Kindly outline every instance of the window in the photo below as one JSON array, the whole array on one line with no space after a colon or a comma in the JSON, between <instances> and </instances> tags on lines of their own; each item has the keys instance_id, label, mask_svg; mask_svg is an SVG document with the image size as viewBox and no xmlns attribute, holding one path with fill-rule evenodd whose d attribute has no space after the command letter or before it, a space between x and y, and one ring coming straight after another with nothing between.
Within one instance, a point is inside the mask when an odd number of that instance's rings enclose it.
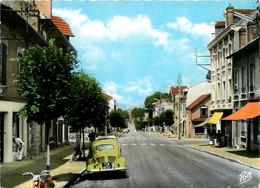
<instances>
[{"instance_id":1,"label":"window","mask_svg":"<svg viewBox=\"0 0 260 188\"><path fill-rule=\"evenodd\" d=\"M251 63L249 69L249 88L250 86L249 91L253 91L254 89L254 63Z\"/></svg>"},{"instance_id":2,"label":"window","mask_svg":"<svg viewBox=\"0 0 260 188\"><path fill-rule=\"evenodd\" d=\"M109 144L102 144L104 145L100 145L96 146L96 150L113 150L114 148L114 146Z\"/></svg>"},{"instance_id":3,"label":"window","mask_svg":"<svg viewBox=\"0 0 260 188\"><path fill-rule=\"evenodd\" d=\"M207 106L201 106L200 111L200 117L208 117L208 110Z\"/></svg>"},{"instance_id":4,"label":"window","mask_svg":"<svg viewBox=\"0 0 260 188\"><path fill-rule=\"evenodd\" d=\"M204 133L204 127L196 127L195 130L196 135L198 133L202 134L200 133Z\"/></svg>"},{"instance_id":5,"label":"window","mask_svg":"<svg viewBox=\"0 0 260 188\"><path fill-rule=\"evenodd\" d=\"M12 129L12 138L18 138L19 136L19 117L17 113L15 112L13 112L13 116ZM16 151L16 145L13 141L13 151Z\"/></svg>"},{"instance_id":6,"label":"window","mask_svg":"<svg viewBox=\"0 0 260 188\"><path fill-rule=\"evenodd\" d=\"M242 93L245 93L245 80L246 82L245 77L245 69L243 66L241 69L241 85Z\"/></svg>"},{"instance_id":7,"label":"window","mask_svg":"<svg viewBox=\"0 0 260 188\"><path fill-rule=\"evenodd\" d=\"M17 50L17 56L19 57L23 57L24 55L20 47L18 47ZM20 62L17 62L17 75L20 75ZM19 84L18 82L17 84L17 90L19 90L20 89Z\"/></svg>"},{"instance_id":8,"label":"window","mask_svg":"<svg viewBox=\"0 0 260 188\"><path fill-rule=\"evenodd\" d=\"M239 76L238 73L238 69L235 69L234 72L234 92L237 93L238 91L238 83L239 85L238 80L239 79L238 76Z\"/></svg>"},{"instance_id":9,"label":"window","mask_svg":"<svg viewBox=\"0 0 260 188\"><path fill-rule=\"evenodd\" d=\"M7 47L6 45L1 43L1 53L0 68L0 85L6 85L6 78L7 72L6 74L7 64Z\"/></svg>"}]
</instances>

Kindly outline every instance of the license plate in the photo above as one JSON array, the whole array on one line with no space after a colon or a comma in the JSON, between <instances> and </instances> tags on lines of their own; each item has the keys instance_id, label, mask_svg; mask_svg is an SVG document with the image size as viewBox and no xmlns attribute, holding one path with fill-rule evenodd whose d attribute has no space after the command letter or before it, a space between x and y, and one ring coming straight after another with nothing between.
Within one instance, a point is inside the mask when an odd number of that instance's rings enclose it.
<instances>
[{"instance_id":1,"label":"license plate","mask_svg":"<svg viewBox=\"0 0 260 188\"><path fill-rule=\"evenodd\" d=\"M102 165L103 169L111 169L112 168L112 164L110 163L103 163Z\"/></svg>"}]
</instances>

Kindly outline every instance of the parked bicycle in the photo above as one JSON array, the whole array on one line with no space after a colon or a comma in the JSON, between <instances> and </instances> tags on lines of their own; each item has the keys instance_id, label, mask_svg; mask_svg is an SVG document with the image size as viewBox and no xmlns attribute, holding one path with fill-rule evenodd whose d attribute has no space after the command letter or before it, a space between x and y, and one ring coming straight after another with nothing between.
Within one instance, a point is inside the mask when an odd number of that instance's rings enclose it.
<instances>
[{"instance_id":1,"label":"parked bicycle","mask_svg":"<svg viewBox=\"0 0 260 188\"><path fill-rule=\"evenodd\" d=\"M32 187L35 188L51 188L55 187L55 185L50 174L50 171L48 170L44 170L39 174L41 175L35 175L31 172L25 172L21 175L31 175L33 176L32 181Z\"/></svg>"}]
</instances>

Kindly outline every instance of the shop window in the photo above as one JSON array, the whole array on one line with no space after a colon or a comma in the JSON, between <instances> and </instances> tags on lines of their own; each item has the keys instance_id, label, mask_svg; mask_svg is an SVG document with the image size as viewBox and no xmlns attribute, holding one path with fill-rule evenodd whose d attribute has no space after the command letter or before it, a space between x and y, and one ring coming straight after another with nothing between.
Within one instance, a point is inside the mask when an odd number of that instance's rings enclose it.
<instances>
[{"instance_id":1,"label":"shop window","mask_svg":"<svg viewBox=\"0 0 260 188\"><path fill-rule=\"evenodd\" d=\"M198 134L204 133L204 127L196 127L195 130L195 134L200 133Z\"/></svg>"}]
</instances>

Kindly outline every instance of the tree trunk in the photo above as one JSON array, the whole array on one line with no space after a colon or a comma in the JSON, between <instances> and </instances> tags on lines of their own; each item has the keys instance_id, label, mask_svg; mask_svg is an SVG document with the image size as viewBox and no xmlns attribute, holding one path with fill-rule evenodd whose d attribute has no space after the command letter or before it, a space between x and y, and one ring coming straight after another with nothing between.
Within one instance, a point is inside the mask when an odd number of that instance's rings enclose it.
<instances>
[{"instance_id":1,"label":"tree trunk","mask_svg":"<svg viewBox=\"0 0 260 188\"><path fill-rule=\"evenodd\" d=\"M50 170L50 140L49 136L50 132L51 124L50 120L47 120L45 123L46 128L47 132L46 147L47 147L46 152L46 170Z\"/></svg>"},{"instance_id":2,"label":"tree trunk","mask_svg":"<svg viewBox=\"0 0 260 188\"><path fill-rule=\"evenodd\" d=\"M85 146L84 133L84 128L82 128L83 142L83 149L82 147L83 153L83 157L85 160Z\"/></svg>"}]
</instances>

